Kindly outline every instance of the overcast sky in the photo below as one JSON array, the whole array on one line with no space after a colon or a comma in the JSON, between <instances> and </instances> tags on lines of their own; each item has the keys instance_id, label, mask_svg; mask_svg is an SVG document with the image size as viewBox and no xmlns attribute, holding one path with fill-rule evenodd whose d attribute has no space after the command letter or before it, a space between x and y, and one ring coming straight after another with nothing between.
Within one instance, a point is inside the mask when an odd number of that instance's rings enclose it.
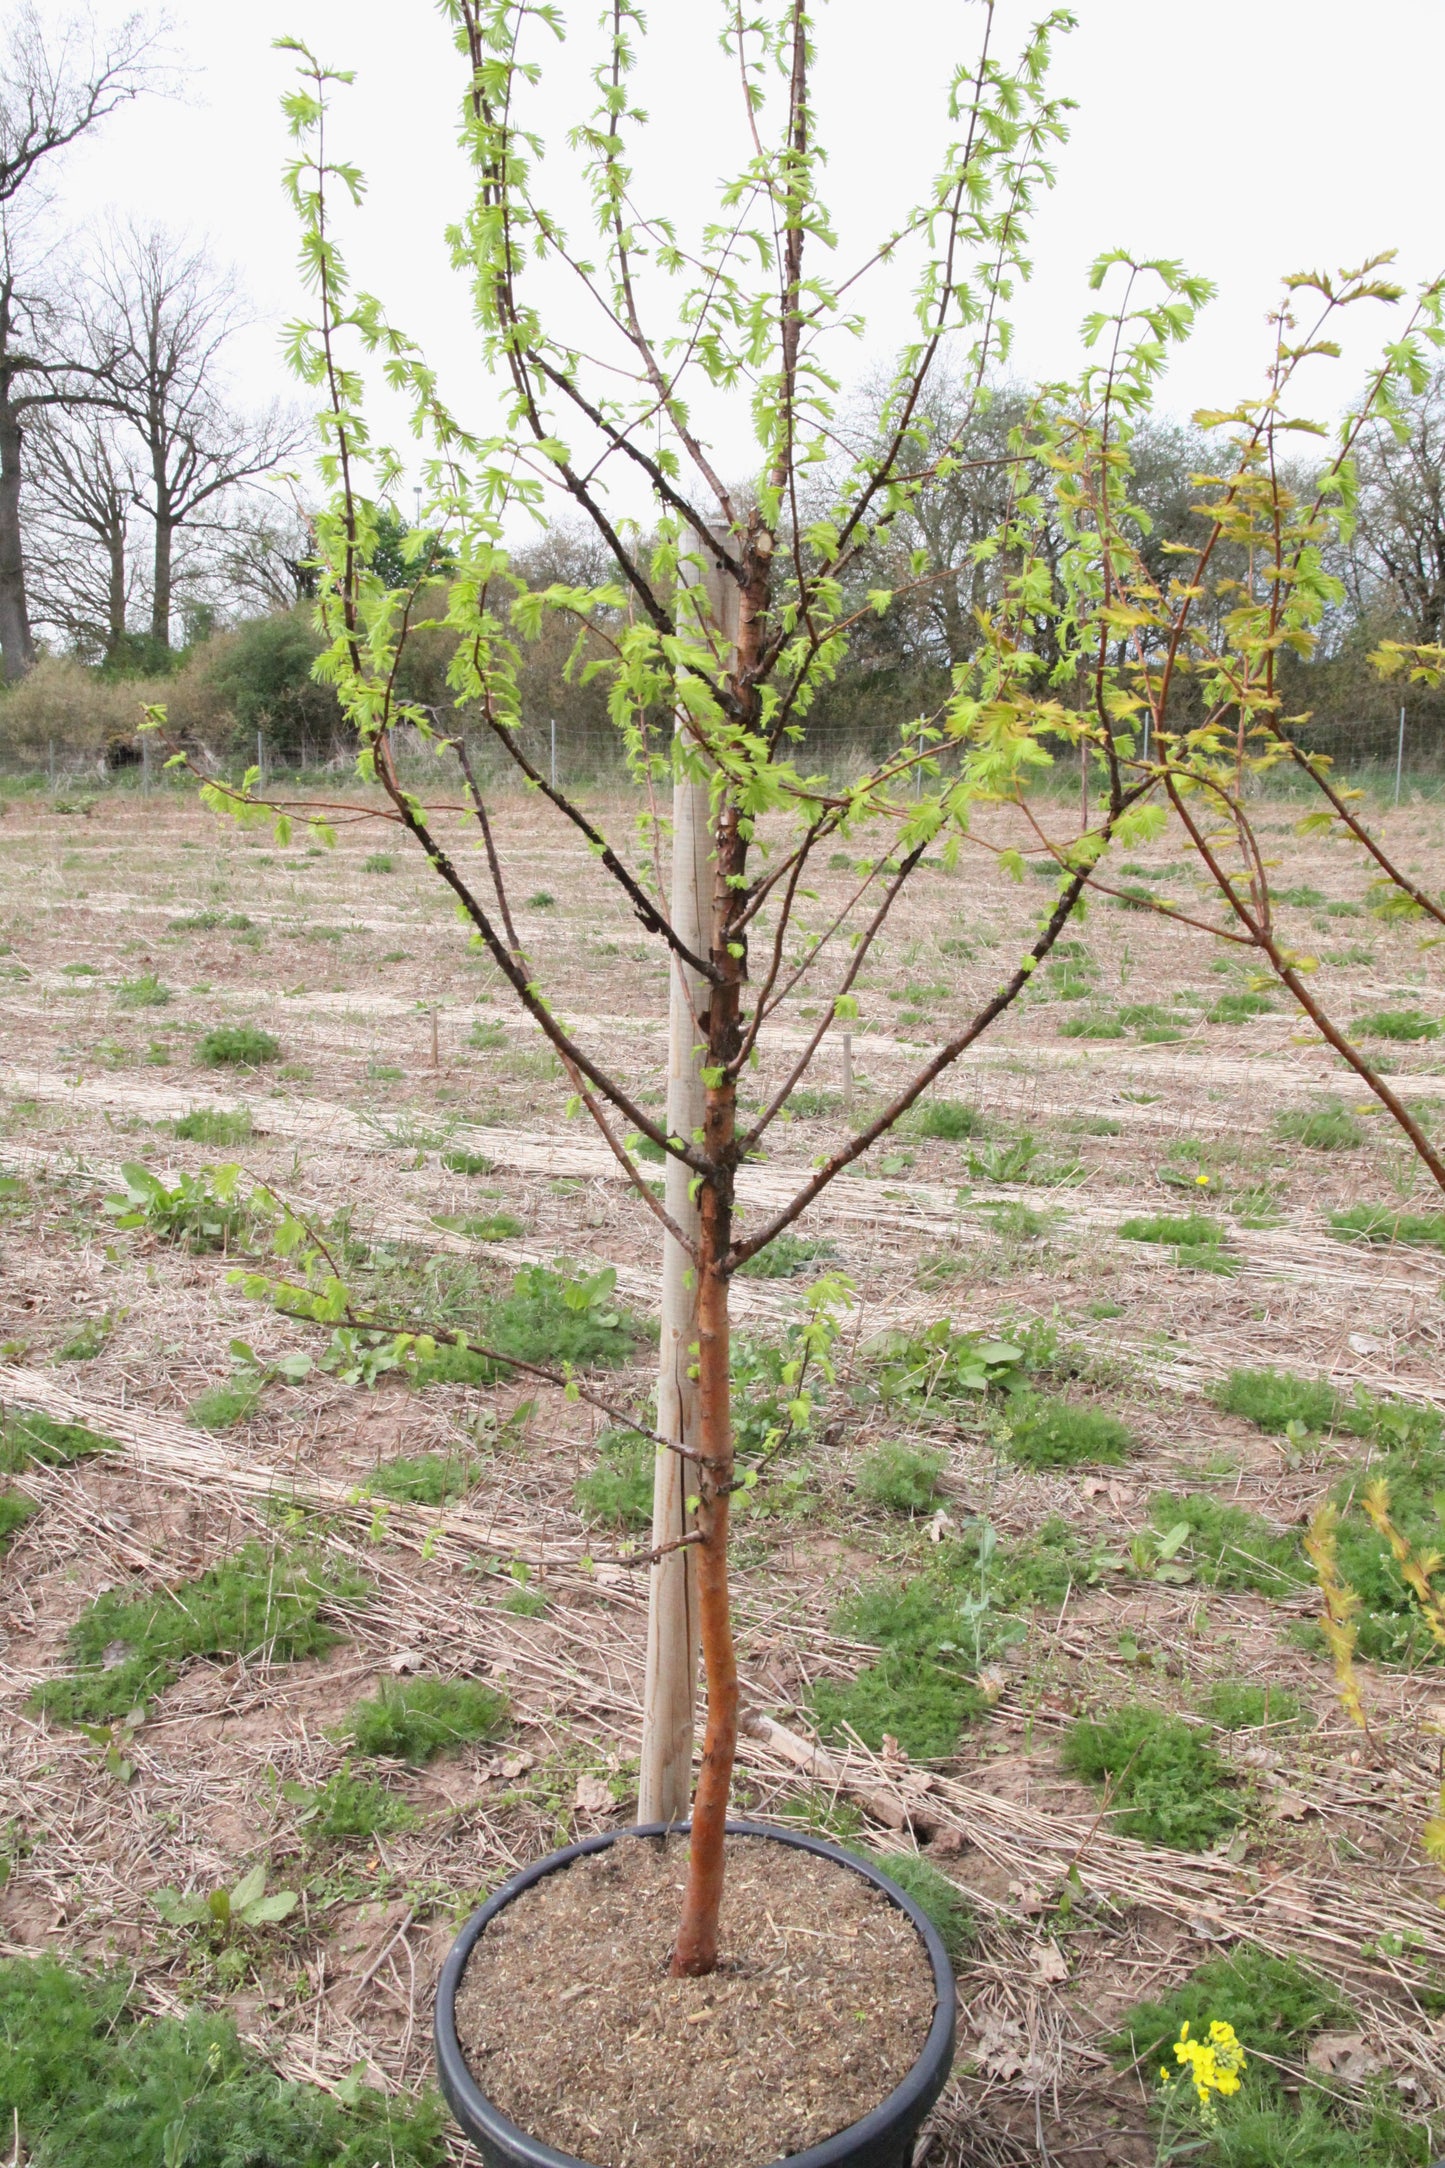
<instances>
[{"instance_id":1,"label":"overcast sky","mask_svg":"<svg viewBox=\"0 0 1445 2168\"><path fill-rule=\"evenodd\" d=\"M1439 109L1445 86L1445 3L1435 0L1228 0L1077 0L1078 29L1059 43L1054 85L1079 103L1036 229L1036 281L1017 307L1017 371L1040 376L1074 368L1088 261L1105 246L1179 257L1222 289L1166 388L1170 408L1231 404L1259 382L1279 274L1307 265L1338 265L1393 246L1407 281L1430 277L1445 264ZM177 52L192 70L175 98L140 101L76 151L60 177L61 214L78 223L118 211L204 235L237 268L261 319L240 354L239 388L258 399L285 388L278 327L299 306L293 226L278 183L287 145L277 103L294 63L270 44L281 33L306 37L330 64L357 70L356 88L339 93L335 148L367 169L370 199L345 243L356 271L441 367L446 391L473 421L491 418L463 293L447 264L443 228L465 205L467 175L454 141L460 66L429 0L169 0ZM944 139L943 100L951 60L971 52L982 12L971 0L828 0L819 9L818 103L844 260L880 234L915 196ZM638 93L654 118L645 171L652 198L686 225L708 215L717 177L740 162L739 99L716 44L718 0L650 0L654 53ZM898 283L877 288L864 350L839 361L858 373L903 334ZM580 55L564 56L539 121L555 152L577 112ZM1348 364L1319 385L1321 407L1339 407L1388 324L1381 312L1356 328ZM1038 8L1001 0L996 51L1011 50ZM589 35L601 0L563 0L567 17Z\"/></svg>"}]
</instances>

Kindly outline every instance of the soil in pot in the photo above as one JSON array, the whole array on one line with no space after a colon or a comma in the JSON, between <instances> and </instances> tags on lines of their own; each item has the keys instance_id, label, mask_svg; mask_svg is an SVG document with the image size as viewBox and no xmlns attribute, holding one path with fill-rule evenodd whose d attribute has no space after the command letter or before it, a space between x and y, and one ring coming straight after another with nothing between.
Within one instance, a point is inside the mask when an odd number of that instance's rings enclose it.
<instances>
[{"instance_id":1,"label":"soil in pot","mask_svg":"<svg viewBox=\"0 0 1445 2168\"><path fill-rule=\"evenodd\" d=\"M932 1967L909 1919L861 1877L818 1857L760 1838L729 1838L718 1970L706 1979L673 1979L666 1974L685 1874L686 1840L628 1837L541 1880L498 1914L478 1943L457 1992L456 2023L462 2051L481 2092L526 2133L575 2158L613 2168L755 2168L816 2144L873 2111L906 2076L925 2046L935 2007Z\"/></svg>"}]
</instances>

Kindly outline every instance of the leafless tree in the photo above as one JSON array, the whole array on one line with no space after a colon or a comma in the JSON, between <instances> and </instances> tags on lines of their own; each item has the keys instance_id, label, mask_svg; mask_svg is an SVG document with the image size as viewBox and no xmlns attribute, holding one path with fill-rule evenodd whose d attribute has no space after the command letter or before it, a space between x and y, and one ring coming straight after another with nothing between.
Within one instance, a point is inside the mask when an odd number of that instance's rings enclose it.
<instances>
[{"instance_id":1,"label":"leafless tree","mask_svg":"<svg viewBox=\"0 0 1445 2168\"><path fill-rule=\"evenodd\" d=\"M0 262L0 648L6 680L22 676L35 658L27 599L20 504L25 430L32 414L79 396L93 396L93 380L74 368L54 337L54 311L43 284L36 285L35 219L45 199L36 197L47 162L119 107L156 83L160 67L159 27L137 14L128 15L110 34L100 37L88 16L47 23L31 0L14 12L0 65L0 212L3 216L3 258Z\"/></svg>"},{"instance_id":2,"label":"leafless tree","mask_svg":"<svg viewBox=\"0 0 1445 2168\"><path fill-rule=\"evenodd\" d=\"M1407 640L1430 642L1445 641L1445 417L1445 371L1440 372L1420 391L1401 400L1399 433L1390 425L1379 423L1359 455L1358 520L1345 555L1345 581L1354 617L1371 625L1393 624Z\"/></svg>"},{"instance_id":3,"label":"leafless tree","mask_svg":"<svg viewBox=\"0 0 1445 2168\"><path fill-rule=\"evenodd\" d=\"M58 406L42 412L32 433L25 530L27 566L36 622L57 628L80 655L112 660L124 647L138 590L137 566L129 546L136 485L131 456L113 415L103 408Z\"/></svg>"},{"instance_id":4,"label":"leafless tree","mask_svg":"<svg viewBox=\"0 0 1445 2168\"><path fill-rule=\"evenodd\" d=\"M247 319L233 275L214 266L203 247L184 242L162 229L127 226L111 232L91 280L91 347L97 358L104 357L115 407L138 438L136 504L152 525L151 636L157 647L169 647L176 597L178 539L188 526L208 519L222 496L250 478L271 472L305 442L306 426L294 412L275 403L256 415L242 414L226 400L224 381L226 348Z\"/></svg>"}]
</instances>

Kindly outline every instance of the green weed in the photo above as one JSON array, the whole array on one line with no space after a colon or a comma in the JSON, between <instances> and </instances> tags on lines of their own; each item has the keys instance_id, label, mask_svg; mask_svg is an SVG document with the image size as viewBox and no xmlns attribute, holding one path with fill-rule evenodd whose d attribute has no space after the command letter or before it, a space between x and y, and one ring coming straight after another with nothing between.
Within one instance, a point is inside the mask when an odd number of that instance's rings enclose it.
<instances>
[{"instance_id":1,"label":"green weed","mask_svg":"<svg viewBox=\"0 0 1445 2168\"><path fill-rule=\"evenodd\" d=\"M492 1051L504 1048L509 1044L509 1034L503 1025L489 1020L479 1019L473 1023L467 1043L477 1050Z\"/></svg>"},{"instance_id":2,"label":"green weed","mask_svg":"<svg viewBox=\"0 0 1445 2168\"><path fill-rule=\"evenodd\" d=\"M196 1427L213 1432L224 1431L250 1419L258 1405L264 1380L254 1374L221 1383L204 1390L187 1408L187 1420Z\"/></svg>"},{"instance_id":3,"label":"green weed","mask_svg":"<svg viewBox=\"0 0 1445 2168\"><path fill-rule=\"evenodd\" d=\"M1273 1013L1274 1004L1263 994L1247 990L1239 990L1221 994L1206 1013L1208 1022L1219 1024L1234 1024L1248 1021L1265 1014Z\"/></svg>"},{"instance_id":4,"label":"green weed","mask_svg":"<svg viewBox=\"0 0 1445 2168\"><path fill-rule=\"evenodd\" d=\"M201 1143L212 1147L225 1148L250 1142L253 1132L252 1116L248 1110L200 1109L174 1120L170 1125L173 1134L177 1139Z\"/></svg>"},{"instance_id":5,"label":"green weed","mask_svg":"<svg viewBox=\"0 0 1445 2168\"><path fill-rule=\"evenodd\" d=\"M798 1119L811 1119L830 1118L840 1111L843 1103L840 1094L810 1087L797 1087L786 1102L787 1112Z\"/></svg>"},{"instance_id":6,"label":"green weed","mask_svg":"<svg viewBox=\"0 0 1445 2168\"><path fill-rule=\"evenodd\" d=\"M1393 1042L1406 1043L1432 1039L1440 1035L1441 1025L1414 1008L1374 1012L1355 1018L1352 1027L1354 1034L1382 1038Z\"/></svg>"},{"instance_id":7,"label":"green weed","mask_svg":"<svg viewBox=\"0 0 1445 2168\"><path fill-rule=\"evenodd\" d=\"M198 1061L207 1067L230 1066L253 1067L276 1061L281 1053L279 1043L273 1035L261 1028L247 1025L226 1025L211 1028L198 1040L196 1052Z\"/></svg>"},{"instance_id":8,"label":"green weed","mask_svg":"<svg viewBox=\"0 0 1445 2168\"><path fill-rule=\"evenodd\" d=\"M1269 1369L1232 1371L1226 1379L1210 1388L1209 1396L1221 1410L1253 1422L1261 1431L1285 1435L1293 1422L1309 1431L1322 1432L1334 1425L1339 1395L1326 1379L1307 1379Z\"/></svg>"},{"instance_id":9,"label":"green weed","mask_svg":"<svg viewBox=\"0 0 1445 2168\"><path fill-rule=\"evenodd\" d=\"M83 1976L46 1957L13 1959L0 1964L0 2121L34 2168L292 2168L444 2168L446 2118L438 2100L388 2099L349 2080L334 2095L318 2087L281 2080L242 2044L230 2019L196 2012L184 2019L144 2018L130 2008L131 1975Z\"/></svg>"},{"instance_id":10,"label":"green weed","mask_svg":"<svg viewBox=\"0 0 1445 2168\"><path fill-rule=\"evenodd\" d=\"M1160 1493L1151 1500L1151 1516L1156 1527L1162 1531L1187 1522L1190 1532L1188 1543L1190 1561L1197 1580L1225 1589L1253 1589L1268 1594L1285 1594L1308 1584L1310 1577L1296 1538L1273 1527L1260 1516L1200 1493Z\"/></svg>"},{"instance_id":11,"label":"green weed","mask_svg":"<svg viewBox=\"0 0 1445 2168\"><path fill-rule=\"evenodd\" d=\"M524 1268L514 1276L511 1293L487 1309L475 1333L500 1356L547 1366L593 1367L626 1363L647 1327L614 1301L616 1271L609 1266L589 1275L567 1274L541 1265ZM418 1386L434 1382L486 1383L498 1373L496 1363L469 1350L439 1347L434 1355L417 1363L412 1374Z\"/></svg>"},{"instance_id":12,"label":"green weed","mask_svg":"<svg viewBox=\"0 0 1445 2168\"><path fill-rule=\"evenodd\" d=\"M1367 1133L1363 1125L1336 1101L1314 1109L1288 1110L1276 1117L1275 1132L1282 1141L1298 1143L1310 1149L1326 1151L1358 1149L1367 1142Z\"/></svg>"},{"instance_id":13,"label":"green weed","mask_svg":"<svg viewBox=\"0 0 1445 2168\"><path fill-rule=\"evenodd\" d=\"M1213 1684L1203 1700L1204 1713L1221 1729L1235 1731L1296 1722L1300 1714L1300 1704L1297 1697L1285 1690L1234 1679L1222 1679Z\"/></svg>"},{"instance_id":14,"label":"green weed","mask_svg":"<svg viewBox=\"0 0 1445 2168\"><path fill-rule=\"evenodd\" d=\"M548 909L556 906L556 898L552 893L543 889L535 892L526 899L528 908L539 909Z\"/></svg>"},{"instance_id":15,"label":"green weed","mask_svg":"<svg viewBox=\"0 0 1445 2168\"><path fill-rule=\"evenodd\" d=\"M113 1721L165 1690L186 1663L196 1659L230 1660L264 1653L270 1660L289 1661L320 1654L342 1637L318 1615L325 1606L360 1606L370 1593L367 1584L350 1569L304 1553L288 1556L250 1541L219 1566L182 1585L133 1597L114 1589L96 1599L69 1630L68 1649L80 1668L72 1675L43 1682L31 1695L31 1706L66 1723ZM115 1662L118 1648L129 1652Z\"/></svg>"},{"instance_id":16,"label":"green weed","mask_svg":"<svg viewBox=\"0 0 1445 2168\"><path fill-rule=\"evenodd\" d=\"M1307 883L1273 891L1273 900L1295 908L1316 909L1326 906L1327 900L1323 892Z\"/></svg>"},{"instance_id":17,"label":"green weed","mask_svg":"<svg viewBox=\"0 0 1445 2168\"><path fill-rule=\"evenodd\" d=\"M1060 1018L1058 1028L1059 1036L1092 1040L1120 1040L1126 1036L1126 1029L1113 1012L1100 1010Z\"/></svg>"},{"instance_id":18,"label":"green weed","mask_svg":"<svg viewBox=\"0 0 1445 2168\"><path fill-rule=\"evenodd\" d=\"M945 1451L916 1447L892 1440L881 1442L861 1464L856 1477L856 1488L863 1497L891 1511L912 1514L925 1512L933 1505L948 1458Z\"/></svg>"},{"instance_id":19,"label":"green weed","mask_svg":"<svg viewBox=\"0 0 1445 2168\"><path fill-rule=\"evenodd\" d=\"M1445 1249L1445 1212L1421 1213L1402 1212L1387 1206L1361 1205L1332 1213L1329 1220L1333 1231L1343 1238L1357 1240L1373 1245L1410 1244Z\"/></svg>"},{"instance_id":20,"label":"green weed","mask_svg":"<svg viewBox=\"0 0 1445 2168\"><path fill-rule=\"evenodd\" d=\"M737 1269L742 1276L770 1279L795 1277L835 1256L835 1246L829 1238L803 1238L784 1232Z\"/></svg>"},{"instance_id":21,"label":"green weed","mask_svg":"<svg viewBox=\"0 0 1445 2168\"><path fill-rule=\"evenodd\" d=\"M1060 1399L1021 1393L1011 1399L1006 1415L1009 1457L1023 1465L1037 1468L1071 1466L1086 1463L1123 1463L1134 1449L1135 1442L1129 1429L1114 1416Z\"/></svg>"},{"instance_id":22,"label":"green weed","mask_svg":"<svg viewBox=\"0 0 1445 2168\"><path fill-rule=\"evenodd\" d=\"M524 1223L513 1214L502 1212L487 1215L467 1214L434 1214L433 1224L463 1235L476 1242L497 1242L515 1239L525 1232Z\"/></svg>"},{"instance_id":23,"label":"green weed","mask_svg":"<svg viewBox=\"0 0 1445 2168\"><path fill-rule=\"evenodd\" d=\"M1130 1217L1121 1223L1117 1232L1123 1239L1192 1249L1219 1245L1225 1240L1225 1231L1219 1222L1201 1214L1171 1215L1162 1213Z\"/></svg>"},{"instance_id":24,"label":"green weed","mask_svg":"<svg viewBox=\"0 0 1445 2168\"><path fill-rule=\"evenodd\" d=\"M19 1473L32 1462L45 1466L67 1465L101 1451L122 1452L118 1441L80 1424L61 1422L38 1411L13 1410L0 1413L0 1473Z\"/></svg>"},{"instance_id":25,"label":"green weed","mask_svg":"<svg viewBox=\"0 0 1445 2168\"><path fill-rule=\"evenodd\" d=\"M944 1099L934 1099L926 1102L915 1114L910 1126L916 1135L945 1141L958 1141L986 1134L987 1122L980 1110L964 1102Z\"/></svg>"},{"instance_id":26,"label":"green weed","mask_svg":"<svg viewBox=\"0 0 1445 2168\"><path fill-rule=\"evenodd\" d=\"M461 1455L429 1452L418 1456L397 1456L380 1464L366 1479L364 1489L367 1495L439 1508L464 1495L476 1478L471 1463Z\"/></svg>"},{"instance_id":27,"label":"green weed","mask_svg":"<svg viewBox=\"0 0 1445 2168\"><path fill-rule=\"evenodd\" d=\"M574 1497L579 1511L591 1523L636 1530L649 1527L652 1517L656 1450L649 1438L621 1429L604 1430L596 1440L597 1465L574 1484Z\"/></svg>"},{"instance_id":28,"label":"green weed","mask_svg":"<svg viewBox=\"0 0 1445 2168\"><path fill-rule=\"evenodd\" d=\"M193 1252L223 1250L241 1245L253 1228L254 1209L237 1195L241 1169L235 1165L204 1168L194 1175L182 1173L172 1188L140 1162L125 1162L120 1169L125 1191L105 1197L103 1208L119 1229L145 1228L163 1240L181 1243Z\"/></svg>"},{"instance_id":29,"label":"green weed","mask_svg":"<svg viewBox=\"0 0 1445 2168\"><path fill-rule=\"evenodd\" d=\"M0 1489L0 1554L6 1548L18 1530L38 1509L36 1502L23 1493L13 1489Z\"/></svg>"},{"instance_id":30,"label":"green weed","mask_svg":"<svg viewBox=\"0 0 1445 2168\"><path fill-rule=\"evenodd\" d=\"M416 1817L412 1809L381 1783L355 1773L347 1760L340 1769L316 1788L289 1782L280 1787L286 1800L301 1809L296 1821L311 1843L370 1842L414 1826Z\"/></svg>"},{"instance_id":31,"label":"green weed","mask_svg":"<svg viewBox=\"0 0 1445 2168\"><path fill-rule=\"evenodd\" d=\"M354 1704L345 1727L359 1755L424 1763L443 1751L474 1741L492 1738L503 1728L507 1715L506 1697L481 1682L464 1679L421 1678L383 1683L379 1695Z\"/></svg>"},{"instance_id":32,"label":"green weed","mask_svg":"<svg viewBox=\"0 0 1445 2168\"><path fill-rule=\"evenodd\" d=\"M388 874L394 870L396 861L393 854L382 852L368 854L361 862L361 871L370 874Z\"/></svg>"},{"instance_id":33,"label":"green weed","mask_svg":"<svg viewBox=\"0 0 1445 2168\"><path fill-rule=\"evenodd\" d=\"M1207 1737L1195 1727L1160 1710L1137 1704L1100 1718L1080 1717L1071 1725L1064 1741L1063 1756L1065 1767L1101 1787L1109 1785L1111 1827L1145 1842L1185 1850L1203 1850L1237 1824L1240 1814L1226 1787L1224 1767Z\"/></svg>"},{"instance_id":34,"label":"green weed","mask_svg":"<svg viewBox=\"0 0 1445 2168\"><path fill-rule=\"evenodd\" d=\"M888 1877L923 1910L938 1932L951 1961L961 1958L977 1938L977 1921L963 1892L934 1864L915 1853L874 1854L853 1846L858 1857Z\"/></svg>"},{"instance_id":35,"label":"green weed","mask_svg":"<svg viewBox=\"0 0 1445 2168\"><path fill-rule=\"evenodd\" d=\"M117 1006L128 1008L143 1008L167 1005L172 997L170 991L158 978L154 972L146 972L136 977L122 981L117 987L115 997Z\"/></svg>"},{"instance_id":36,"label":"green weed","mask_svg":"<svg viewBox=\"0 0 1445 2168\"><path fill-rule=\"evenodd\" d=\"M116 1320L112 1313L107 1312L104 1316L87 1318L55 1351L55 1361L84 1362L95 1360L102 1352L113 1332Z\"/></svg>"},{"instance_id":37,"label":"green weed","mask_svg":"<svg viewBox=\"0 0 1445 2168\"><path fill-rule=\"evenodd\" d=\"M458 1149L445 1152L441 1155L441 1164L447 1171L470 1178L490 1176L495 1170L495 1163L483 1154Z\"/></svg>"}]
</instances>

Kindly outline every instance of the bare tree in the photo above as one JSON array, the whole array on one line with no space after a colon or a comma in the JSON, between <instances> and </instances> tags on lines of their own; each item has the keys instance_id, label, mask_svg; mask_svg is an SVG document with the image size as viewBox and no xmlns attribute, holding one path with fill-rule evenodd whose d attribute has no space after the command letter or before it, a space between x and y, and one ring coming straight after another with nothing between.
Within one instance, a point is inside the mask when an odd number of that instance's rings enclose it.
<instances>
[{"instance_id":1,"label":"bare tree","mask_svg":"<svg viewBox=\"0 0 1445 2168\"><path fill-rule=\"evenodd\" d=\"M220 497L250 478L268 473L302 445L307 431L295 413L275 403L256 415L244 415L227 403L223 381L226 348L246 320L233 274L215 269L203 248L184 243L161 228L122 227L113 232L91 281L91 349L104 358L116 408L139 439L135 502L153 524L150 634L157 647L168 648L176 599L178 537L187 526L209 517Z\"/></svg>"},{"instance_id":2,"label":"bare tree","mask_svg":"<svg viewBox=\"0 0 1445 2168\"><path fill-rule=\"evenodd\" d=\"M74 398L92 379L72 369L53 338L53 310L44 293L28 280L25 268L34 252L23 245L33 236L38 179L45 162L153 83L157 74L159 29L134 13L103 40L84 16L48 26L30 0L14 14L0 69L0 207L4 210L3 259L0 263L0 652L7 681L23 675L35 658L27 599L20 508L24 434L28 415ZM26 199L32 218L16 219L21 199Z\"/></svg>"},{"instance_id":3,"label":"bare tree","mask_svg":"<svg viewBox=\"0 0 1445 2168\"><path fill-rule=\"evenodd\" d=\"M1358 520L1345 553L1345 581L1355 616L1366 622L1394 621L1408 641L1438 642L1445 638L1445 410L1445 372L1437 371L1419 392L1403 397L1397 414L1376 426L1359 454Z\"/></svg>"},{"instance_id":4,"label":"bare tree","mask_svg":"<svg viewBox=\"0 0 1445 2168\"><path fill-rule=\"evenodd\" d=\"M102 409L59 406L43 411L32 434L25 531L27 566L36 621L58 629L79 654L111 661L124 649L139 586L137 567L129 546L136 486L130 456L112 415Z\"/></svg>"}]
</instances>

